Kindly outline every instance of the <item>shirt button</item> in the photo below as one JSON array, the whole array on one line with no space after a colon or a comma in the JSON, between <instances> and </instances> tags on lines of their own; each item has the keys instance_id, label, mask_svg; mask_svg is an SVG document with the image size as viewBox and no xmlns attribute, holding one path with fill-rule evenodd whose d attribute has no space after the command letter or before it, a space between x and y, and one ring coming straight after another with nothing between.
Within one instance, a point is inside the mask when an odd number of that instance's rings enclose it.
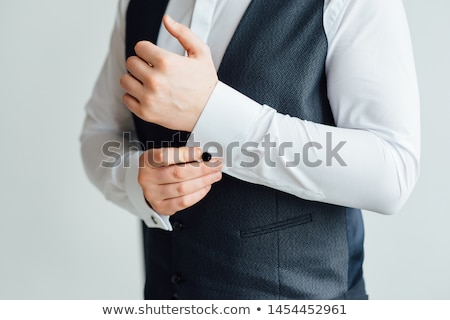
<instances>
[{"instance_id":1,"label":"shirt button","mask_svg":"<svg viewBox=\"0 0 450 320\"><path fill-rule=\"evenodd\" d=\"M181 276L175 274L175 275L172 276L171 280L172 284L176 284L175 285L180 283L182 279Z\"/></svg>"},{"instance_id":2,"label":"shirt button","mask_svg":"<svg viewBox=\"0 0 450 320\"><path fill-rule=\"evenodd\" d=\"M183 229L184 227L184 225L178 221L175 221L172 225L174 230L177 231L179 231Z\"/></svg>"}]
</instances>

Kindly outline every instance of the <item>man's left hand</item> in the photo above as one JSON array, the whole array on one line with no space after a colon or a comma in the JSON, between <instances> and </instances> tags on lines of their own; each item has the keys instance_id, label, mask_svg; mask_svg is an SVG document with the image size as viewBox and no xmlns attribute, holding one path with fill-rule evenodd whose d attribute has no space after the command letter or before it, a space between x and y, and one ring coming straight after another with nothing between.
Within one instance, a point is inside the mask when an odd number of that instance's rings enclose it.
<instances>
[{"instance_id":1,"label":"man's left hand","mask_svg":"<svg viewBox=\"0 0 450 320\"><path fill-rule=\"evenodd\" d=\"M169 33L176 38L187 52L187 56L181 56L160 48L148 41L138 42L135 47L136 56L129 57L125 65L130 73L121 77L121 86L127 91L123 96L123 101L130 111L142 119L175 130L192 131L212 92L216 85L218 80L209 47L201 40L187 27L175 21L166 15L162 20Z\"/></svg>"}]
</instances>

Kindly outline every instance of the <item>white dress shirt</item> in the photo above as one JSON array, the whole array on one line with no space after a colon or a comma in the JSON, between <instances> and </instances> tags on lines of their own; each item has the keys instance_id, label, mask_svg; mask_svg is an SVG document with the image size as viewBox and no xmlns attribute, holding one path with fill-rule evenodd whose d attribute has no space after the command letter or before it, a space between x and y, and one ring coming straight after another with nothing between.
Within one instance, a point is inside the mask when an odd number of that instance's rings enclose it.
<instances>
[{"instance_id":1,"label":"white dress shirt","mask_svg":"<svg viewBox=\"0 0 450 320\"><path fill-rule=\"evenodd\" d=\"M337 127L311 122L281 114L267 105L261 105L219 81L193 131L188 144L204 146L213 142L223 150L224 173L249 182L264 185L306 199L389 214L398 211L407 199L418 178L420 146L419 97L408 27L402 0L325 0L323 18L324 27L328 42L326 65L328 96ZM120 76L125 74L125 15L129 0L120 0L118 14L112 35L109 53L86 109L86 117L81 137L83 161L89 178L110 200L141 218L148 226L172 230L168 217L160 216L147 205L137 180L139 151L131 147L130 142L123 139L123 132L135 132L131 115L120 99L124 92L119 83ZM176 20L188 26L209 46L217 70L227 46L251 0L170 0L166 12ZM184 55L184 50L162 25L157 43L160 47ZM254 144L250 151L262 160L250 167L241 165L252 160L237 147L231 154L224 151L233 143L242 146L249 141ZM120 149L109 149L121 155L112 168L101 166L102 161L111 162L114 158L103 150L106 142L119 141ZM338 152L343 164L335 158L327 161L327 154L342 142ZM268 149L263 147L264 138L269 136L277 147ZM299 153L302 160L297 166L288 166ZM314 143L305 157L302 151L308 143ZM285 141L293 144L281 152L279 147ZM277 165L267 165L267 157Z\"/></svg>"}]
</instances>

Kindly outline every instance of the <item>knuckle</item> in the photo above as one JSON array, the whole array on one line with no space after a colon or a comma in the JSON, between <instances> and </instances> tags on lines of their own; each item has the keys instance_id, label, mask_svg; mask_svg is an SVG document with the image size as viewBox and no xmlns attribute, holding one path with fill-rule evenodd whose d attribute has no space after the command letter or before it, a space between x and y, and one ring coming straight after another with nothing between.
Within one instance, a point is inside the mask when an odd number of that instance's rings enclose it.
<instances>
[{"instance_id":1,"label":"knuckle","mask_svg":"<svg viewBox=\"0 0 450 320\"><path fill-rule=\"evenodd\" d=\"M138 53L145 49L146 45L147 45L146 41L139 41L139 43L138 41L134 47L134 51L137 53Z\"/></svg>"},{"instance_id":2,"label":"knuckle","mask_svg":"<svg viewBox=\"0 0 450 320\"><path fill-rule=\"evenodd\" d=\"M163 86L163 82L161 80L157 75L149 73L146 73L142 78L142 79L144 86L154 94L158 92L164 88Z\"/></svg>"},{"instance_id":3,"label":"knuckle","mask_svg":"<svg viewBox=\"0 0 450 320\"><path fill-rule=\"evenodd\" d=\"M183 209L188 207L190 206L192 201L191 201L190 197L186 196L179 198L179 203L180 207L184 208Z\"/></svg>"},{"instance_id":4,"label":"knuckle","mask_svg":"<svg viewBox=\"0 0 450 320\"><path fill-rule=\"evenodd\" d=\"M141 104L145 106L151 106L153 101L152 97L150 95L146 94L144 94L140 99Z\"/></svg>"},{"instance_id":5,"label":"knuckle","mask_svg":"<svg viewBox=\"0 0 450 320\"><path fill-rule=\"evenodd\" d=\"M153 57L153 60L156 66L158 66L158 68L162 68L166 67L168 63L168 58L161 54L158 54Z\"/></svg>"},{"instance_id":6,"label":"knuckle","mask_svg":"<svg viewBox=\"0 0 450 320\"><path fill-rule=\"evenodd\" d=\"M177 183L176 188L176 192L179 194L185 194L185 193L187 190L187 188L185 184L183 183Z\"/></svg>"},{"instance_id":7,"label":"knuckle","mask_svg":"<svg viewBox=\"0 0 450 320\"><path fill-rule=\"evenodd\" d=\"M175 179L178 180L183 180L185 176L184 171L182 166L173 166L173 170L172 174Z\"/></svg>"},{"instance_id":8,"label":"knuckle","mask_svg":"<svg viewBox=\"0 0 450 320\"><path fill-rule=\"evenodd\" d=\"M128 75L126 74L125 74L121 76L120 79L120 83L122 87L126 86L127 82Z\"/></svg>"},{"instance_id":9,"label":"knuckle","mask_svg":"<svg viewBox=\"0 0 450 320\"><path fill-rule=\"evenodd\" d=\"M154 80L152 76L148 73L144 73L146 74L143 74L141 79L144 85L146 85L152 87L154 84Z\"/></svg>"}]
</instances>

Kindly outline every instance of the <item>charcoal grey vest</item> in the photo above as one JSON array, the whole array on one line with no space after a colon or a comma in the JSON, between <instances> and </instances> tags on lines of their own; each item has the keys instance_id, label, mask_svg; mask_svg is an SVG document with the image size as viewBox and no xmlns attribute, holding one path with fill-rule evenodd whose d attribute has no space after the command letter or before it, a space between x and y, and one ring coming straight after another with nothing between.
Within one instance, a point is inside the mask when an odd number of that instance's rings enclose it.
<instances>
[{"instance_id":1,"label":"charcoal grey vest","mask_svg":"<svg viewBox=\"0 0 450 320\"><path fill-rule=\"evenodd\" d=\"M302 299L365 298L362 276L363 246L363 226L360 210L304 200L270 188L248 183L224 174L223 180L215 185L205 199L192 207L178 213L170 218L174 231L170 232L144 227L146 274L145 298L152 299ZM323 0L253 0L244 15L227 49L218 72L220 80L260 103L269 105L281 113L319 123L335 125L327 96L325 69L327 42L323 27ZM162 17L167 5L168 0L131 0L127 14L126 43L126 57L133 55L136 42L145 39L156 43ZM169 130L134 117L137 134L142 143L150 147L180 146L185 143L189 133Z\"/></svg>"}]
</instances>

